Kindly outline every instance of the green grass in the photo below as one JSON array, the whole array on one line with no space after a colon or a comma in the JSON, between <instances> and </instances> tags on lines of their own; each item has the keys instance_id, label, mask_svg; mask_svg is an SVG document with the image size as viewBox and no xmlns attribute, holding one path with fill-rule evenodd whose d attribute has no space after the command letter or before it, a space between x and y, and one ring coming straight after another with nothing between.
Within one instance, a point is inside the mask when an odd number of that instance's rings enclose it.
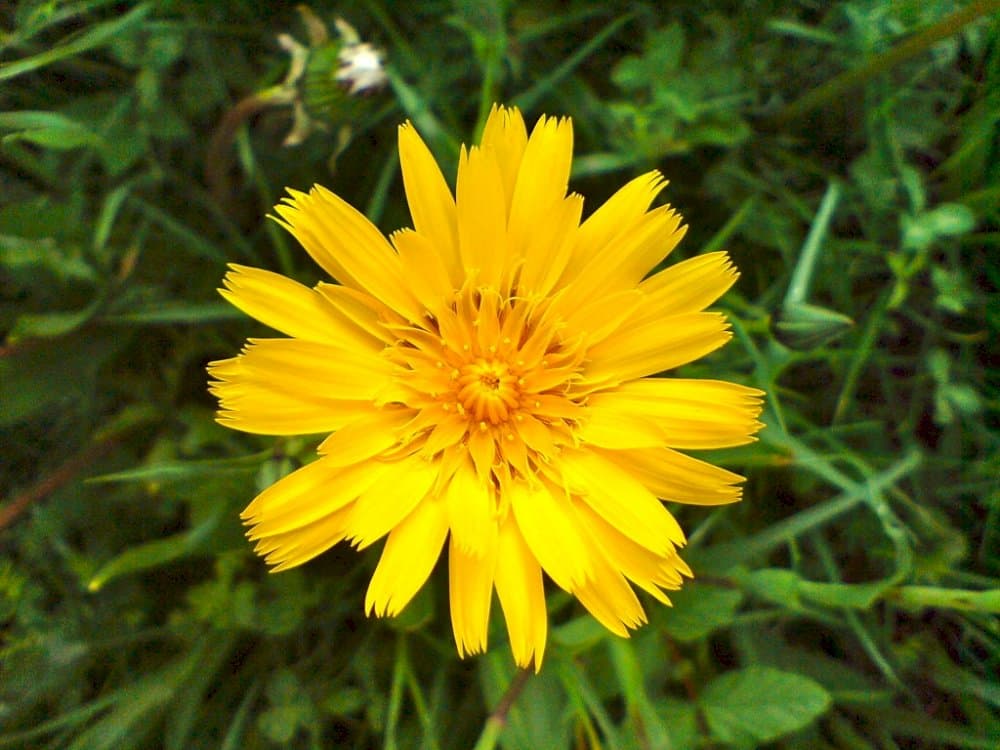
<instances>
[{"instance_id":1,"label":"green grass","mask_svg":"<svg viewBox=\"0 0 1000 750\"><path fill-rule=\"evenodd\" d=\"M1000 2L921 1L636 3L358 2L312 6L329 23L338 12L388 52L390 86L360 102L345 102L336 119L292 149L280 145L291 127L290 108L269 107L242 122L220 152L209 153L211 134L240 101L281 84L289 62L275 36L308 37L301 18L285 3L32 1L0 8L0 435L5 452L0 467L0 749L519 748L870 750L993 748L1000 734L1000 369ZM515 673L499 619L487 655L462 661L454 654L441 575L394 621L367 621L361 600L376 557L339 547L301 569L270 577L244 538L237 514L252 496L310 455L316 440L247 437L214 424L204 365L232 353L257 329L215 294L227 261L262 266L312 282L319 273L293 240L265 217L286 186L328 185L387 231L409 224L395 149L395 126L409 117L451 175L460 143L472 140L494 100L522 106L530 123L542 112L573 117L577 152L573 182L592 208L628 179L655 166L672 181L665 194L691 225L676 258L727 248L743 275L721 304L733 318L735 342L684 374L737 380L769 392L760 441L711 458L748 476L745 501L728 508L675 508L691 540L686 556L698 575L668 609L647 601L650 623L625 642L603 631L566 594L550 590L551 641L542 673L524 680ZM206 167L222 170L223 190L205 183Z\"/></svg>"}]
</instances>

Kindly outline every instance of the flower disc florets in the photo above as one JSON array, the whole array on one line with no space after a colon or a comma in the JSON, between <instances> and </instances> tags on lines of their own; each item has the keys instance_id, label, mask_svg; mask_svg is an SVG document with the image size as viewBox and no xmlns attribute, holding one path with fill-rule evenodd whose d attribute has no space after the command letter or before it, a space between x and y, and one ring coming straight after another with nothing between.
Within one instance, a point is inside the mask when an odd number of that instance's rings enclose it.
<instances>
[{"instance_id":1,"label":"flower disc florets","mask_svg":"<svg viewBox=\"0 0 1000 750\"><path fill-rule=\"evenodd\" d=\"M495 288L468 289L459 293L454 303L426 316L422 324L393 330L398 339L388 356L401 367L394 396L417 411L412 445L430 456L457 449L472 457L478 476L502 492L509 481L532 479L563 445L573 443L573 429L581 408L571 386L583 357L583 350L558 336L559 320L546 312L546 302L501 295Z\"/></svg>"}]
</instances>

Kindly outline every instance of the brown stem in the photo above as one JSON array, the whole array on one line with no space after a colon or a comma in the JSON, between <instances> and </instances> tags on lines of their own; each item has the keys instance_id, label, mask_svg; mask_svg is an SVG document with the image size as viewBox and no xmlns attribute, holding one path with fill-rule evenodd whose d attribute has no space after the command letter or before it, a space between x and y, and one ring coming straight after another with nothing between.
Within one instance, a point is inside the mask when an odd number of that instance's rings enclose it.
<instances>
[{"instance_id":1,"label":"brown stem","mask_svg":"<svg viewBox=\"0 0 1000 750\"><path fill-rule=\"evenodd\" d=\"M515 675L505 694L504 694L491 714L490 719L502 725L506 724L507 717L511 709L533 673L531 670L522 667Z\"/></svg>"},{"instance_id":2,"label":"brown stem","mask_svg":"<svg viewBox=\"0 0 1000 750\"><path fill-rule=\"evenodd\" d=\"M77 474L103 455L118 442L117 438L111 438L91 445L62 464L51 474L14 497L0 508L0 531L16 520L32 504L43 499L73 479Z\"/></svg>"},{"instance_id":3,"label":"brown stem","mask_svg":"<svg viewBox=\"0 0 1000 750\"><path fill-rule=\"evenodd\" d=\"M500 734L505 726L509 713L533 672L525 668L520 668L513 678L506 691L486 721L482 732L473 750L493 750L498 742Z\"/></svg>"},{"instance_id":4,"label":"brown stem","mask_svg":"<svg viewBox=\"0 0 1000 750\"><path fill-rule=\"evenodd\" d=\"M232 198L232 188L228 174L231 161L231 149L239 127L251 117L269 107L290 103L292 99L288 92L273 89L252 94L239 101L233 108L228 111L219 123L210 139L205 162L205 178L213 197L224 211Z\"/></svg>"}]
</instances>

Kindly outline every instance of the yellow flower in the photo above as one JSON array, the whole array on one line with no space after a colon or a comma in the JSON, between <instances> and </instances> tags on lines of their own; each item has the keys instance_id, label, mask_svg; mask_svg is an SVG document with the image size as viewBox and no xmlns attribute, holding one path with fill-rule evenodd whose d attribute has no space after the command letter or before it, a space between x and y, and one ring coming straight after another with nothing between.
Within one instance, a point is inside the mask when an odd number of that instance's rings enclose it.
<instances>
[{"instance_id":1,"label":"yellow flower","mask_svg":"<svg viewBox=\"0 0 1000 750\"><path fill-rule=\"evenodd\" d=\"M547 619L542 573L574 596L606 627L622 637L646 620L633 584L663 603L691 572L676 552L686 537L661 500L710 506L740 500L742 477L677 451L744 445L759 428L761 391L723 381L650 377L713 352L730 338L723 314L705 311L738 277L725 253L707 253L646 277L685 234L679 215L668 207L648 208L665 183L655 171L629 182L581 224L583 197L566 193L572 158L572 128L569 119L541 118L529 137L519 110L500 107L491 112L480 145L461 152L454 197L428 149L408 122L398 130L403 180L414 226L385 238L362 214L323 187L293 192L276 209L280 222L338 284L320 283L312 289L269 271L233 265L221 294L241 310L290 338L251 339L240 356L210 364L211 388L221 401L220 423L242 431L279 435L331 433L318 447L319 458L260 493L243 514L257 549L277 571L300 565L345 539L360 550L389 535L366 595L365 610L380 616L398 614L426 581L447 541L451 617L459 654L485 650L492 593L496 590L517 664L540 668L546 639Z\"/></svg>"}]
</instances>

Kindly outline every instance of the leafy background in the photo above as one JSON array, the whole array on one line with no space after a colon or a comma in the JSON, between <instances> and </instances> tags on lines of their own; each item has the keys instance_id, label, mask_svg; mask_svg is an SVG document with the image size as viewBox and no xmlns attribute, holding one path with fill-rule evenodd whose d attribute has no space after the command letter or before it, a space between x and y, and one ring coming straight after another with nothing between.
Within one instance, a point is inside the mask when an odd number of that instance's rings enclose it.
<instances>
[{"instance_id":1,"label":"leafy background","mask_svg":"<svg viewBox=\"0 0 1000 750\"><path fill-rule=\"evenodd\" d=\"M274 107L246 119L220 153L210 154L210 135L242 99L280 83L289 65L275 35L307 36L292 4L186 0L143 2L29 0L0 7L0 431L0 545L0 748L461 748L833 748L993 748L1000 737L1000 514L997 341L1000 324L1000 29L996 3L929 0L630 2L322 2L313 8L327 23L340 13L389 54L390 86L361 102L341 102L328 126L295 148L282 147L291 109ZM512 709L488 717L516 678L499 621L488 655L459 662L451 642L440 575L396 621L366 621L361 598L376 557L339 547L302 569L270 577L243 538L237 513L253 494L307 457L316 441L260 438L216 426L203 367L259 331L215 294L227 261L258 265L314 282L318 269L265 215L286 187L325 182L388 231L408 223L395 149L395 125L412 118L451 175L458 152L495 100L521 106L530 122L540 113L572 115L578 139L573 185L594 206L635 173L658 166L672 181L667 193L692 227L676 258L725 247L744 274L722 305L734 318L735 342L684 374L735 379L768 390L767 428L756 445L711 456L749 476L744 503L720 509L675 508L692 539L687 556L699 575L628 642L607 634L562 593L550 591L551 642L541 674L528 680ZM207 164L227 176L226 192L213 195L203 177Z\"/></svg>"}]
</instances>

